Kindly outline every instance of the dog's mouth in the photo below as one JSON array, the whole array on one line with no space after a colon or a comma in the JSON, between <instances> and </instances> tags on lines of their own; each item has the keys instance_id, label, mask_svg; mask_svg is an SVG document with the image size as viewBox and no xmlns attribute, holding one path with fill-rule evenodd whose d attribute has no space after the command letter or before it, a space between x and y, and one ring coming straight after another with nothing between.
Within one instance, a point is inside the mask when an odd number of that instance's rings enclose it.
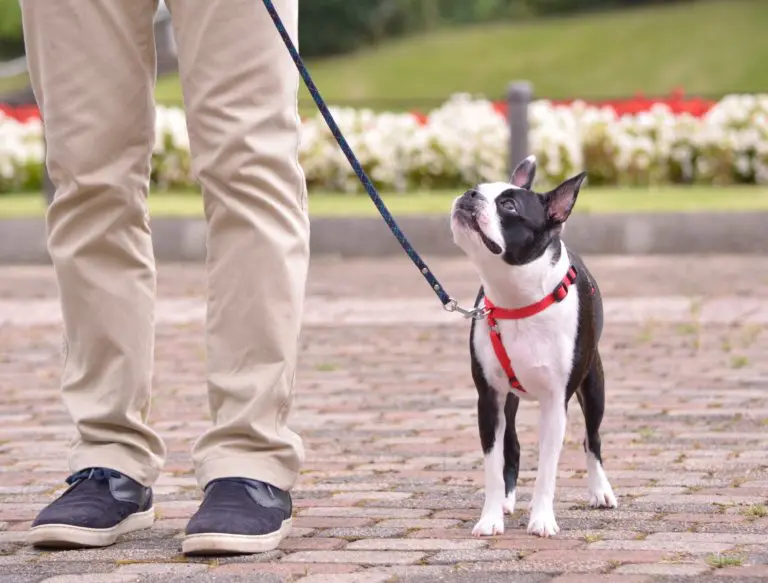
<instances>
[{"instance_id":1,"label":"dog's mouth","mask_svg":"<svg viewBox=\"0 0 768 583\"><path fill-rule=\"evenodd\" d=\"M498 255L502 255L502 248L485 234L481 228L477 218L477 212L460 206L455 209L454 215L454 219L462 226L478 234L481 240L491 253Z\"/></svg>"}]
</instances>

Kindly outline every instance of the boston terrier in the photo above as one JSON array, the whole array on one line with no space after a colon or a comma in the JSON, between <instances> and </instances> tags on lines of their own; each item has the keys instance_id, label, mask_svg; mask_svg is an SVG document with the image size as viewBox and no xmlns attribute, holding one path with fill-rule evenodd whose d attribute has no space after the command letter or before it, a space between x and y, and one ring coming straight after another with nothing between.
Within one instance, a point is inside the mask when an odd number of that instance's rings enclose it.
<instances>
[{"instance_id":1,"label":"boston terrier","mask_svg":"<svg viewBox=\"0 0 768 583\"><path fill-rule=\"evenodd\" d=\"M604 411L604 375L598 347L603 325L603 310L599 287L579 256L567 248L560 237L587 173L579 173L545 194L531 191L536 171L536 159L532 155L516 166L509 183L484 183L470 189L454 201L450 215L454 242L465 252L482 280L470 333L471 372L478 394L478 426L484 458L485 498L481 516L471 532L475 537L504 533L504 512L514 513L520 454L514 419L521 399L538 401L540 414L538 466L527 531L546 538L560 532L553 512L557 471L566 429L567 405L575 392L587 426L584 444L588 474L589 503L593 507L617 508L617 501L603 468L599 430Z\"/></svg>"}]
</instances>

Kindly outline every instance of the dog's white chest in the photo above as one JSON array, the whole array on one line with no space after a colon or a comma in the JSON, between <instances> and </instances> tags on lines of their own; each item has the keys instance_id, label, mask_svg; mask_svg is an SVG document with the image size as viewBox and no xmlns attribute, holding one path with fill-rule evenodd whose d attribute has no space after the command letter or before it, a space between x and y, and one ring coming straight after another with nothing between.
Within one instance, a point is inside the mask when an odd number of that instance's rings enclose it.
<instances>
[{"instance_id":1,"label":"dog's white chest","mask_svg":"<svg viewBox=\"0 0 768 583\"><path fill-rule=\"evenodd\" d=\"M510 387L509 379L494 349L488 324L486 320L477 321L473 340L476 356L490 385L496 390L504 393L510 390L523 399L539 399L547 394L563 391L568 381L573 364L574 350L578 324L578 300L575 285L564 300L531 317L519 320L498 320L502 341L515 373L525 392L514 390Z\"/></svg>"}]
</instances>

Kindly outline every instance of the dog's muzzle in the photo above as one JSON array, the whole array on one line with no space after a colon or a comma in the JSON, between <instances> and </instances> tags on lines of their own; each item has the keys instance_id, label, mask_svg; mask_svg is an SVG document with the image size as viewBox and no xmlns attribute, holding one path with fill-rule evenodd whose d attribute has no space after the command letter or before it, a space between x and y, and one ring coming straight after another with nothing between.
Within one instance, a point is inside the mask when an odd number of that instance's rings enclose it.
<instances>
[{"instance_id":1,"label":"dog's muzzle","mask_svg":"<svg viewBox=\"0 0 768 583\"><path fill-rule=\"evenodd\" d=\"M474 190L468 190L456 200L453 213L454 219L463 226L476 230L478 227L476 218L481 208L482 200L480 194Z\"/></svg>"}]
</instances>

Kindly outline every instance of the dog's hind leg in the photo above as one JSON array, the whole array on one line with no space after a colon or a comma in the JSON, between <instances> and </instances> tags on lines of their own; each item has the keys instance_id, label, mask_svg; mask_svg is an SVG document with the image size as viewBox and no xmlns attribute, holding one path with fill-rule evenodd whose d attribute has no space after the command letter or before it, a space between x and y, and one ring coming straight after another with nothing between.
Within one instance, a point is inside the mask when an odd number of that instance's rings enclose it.
<instances>
[{"instance_id":1,"label":"dog's hind leg","mask_svg":"<svg viewBox=\"0 0 768 583\"><path fill-rule=\"evenodd\" d=\"M498 393L486 385L485 387L478 387L478 423L484 458L485 478L484 489L485 499L480 519L473 528L472 534L477 537L504 533L505 477L504 473L505 459L504 455L505 417Z\"/></svg>"},{"instance_id":2,"label":"dog's hind leg","mask_svg":"<svg viewBox=\"0 0 768 583\"><path fill-rule=\"evenodd\" d=\"M577 391L577 397L583 412L585 420L586 432L584 442L588 474L589 502L592 507L615 508L618 504L602 465L601 448L601 441L599 430L603 417L605 404L604 375L600 355L596 352L592 365L584 381Z\"/></svg>"},{"instance_id":3,"label":"dog's hind leg","mask_svg":"<svg viewBox=\"0 0 768 583\"><path fill-rule=\"evenodd\" d=\"M503 506L504 511L510 514L514 513L516 501L516 486L519 472L520 450L520 446L516 431L515 423L517 410L519 405L519 398L510 392L507 396L504 411L506 422L506 427L504 437L504 473L505 491L506 497Z\"/></svg>"}]
</instances>

